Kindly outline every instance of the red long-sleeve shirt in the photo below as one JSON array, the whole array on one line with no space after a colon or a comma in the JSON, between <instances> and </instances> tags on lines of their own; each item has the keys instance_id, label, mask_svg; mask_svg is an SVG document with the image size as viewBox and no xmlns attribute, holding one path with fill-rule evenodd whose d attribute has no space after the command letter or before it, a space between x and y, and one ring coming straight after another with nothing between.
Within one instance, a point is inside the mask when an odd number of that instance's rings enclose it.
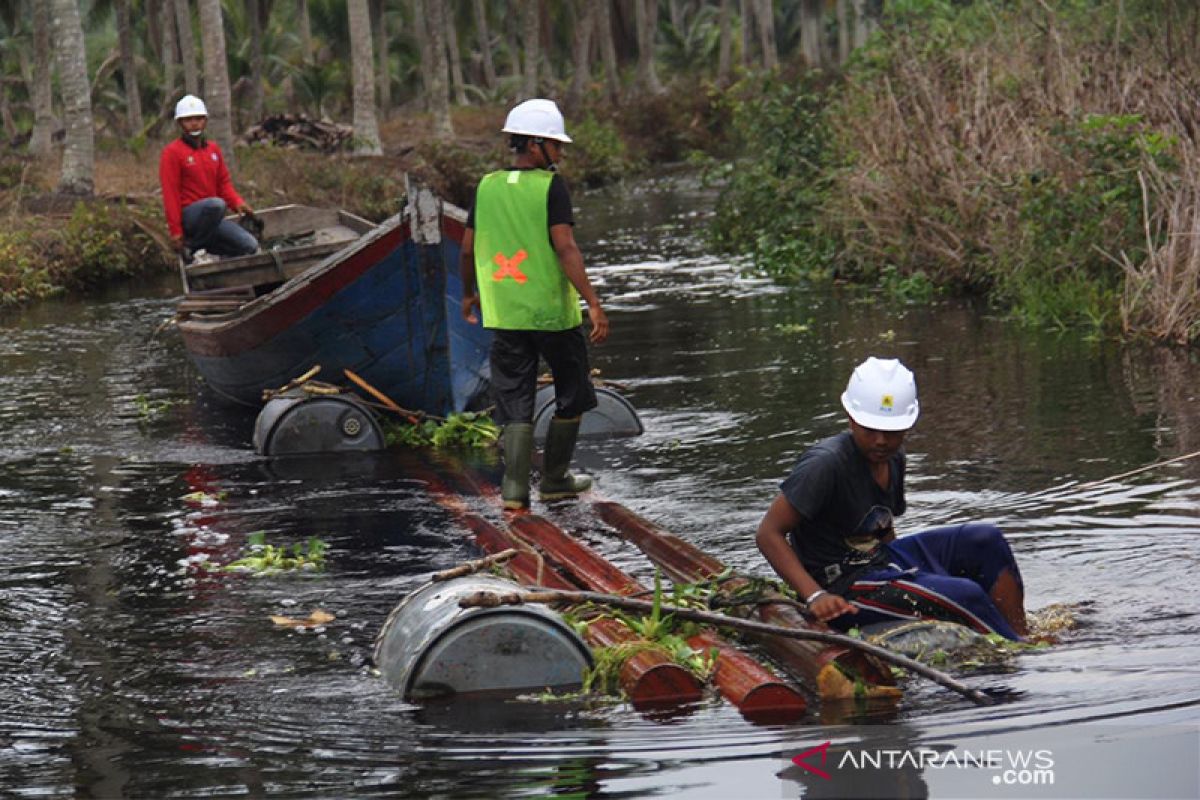
<instances>
[{"instance_id":1,"label":"red long-sleeve shirt","mask_svg":"<svg viewBox=\"0 0 1200 800\"><path fill-rule=\"evenodd\" d=\"M163 204L169 231L172 236L182 235L182 209L191 203L211 197L219 197L224 200L231 211L235 210L244 202L233 186L223 154L216 142L207 139L203 147L193 147L180 138L173 141L163 149L160 160L160 180L163 198Z\"/></svg>"}]
</instances>

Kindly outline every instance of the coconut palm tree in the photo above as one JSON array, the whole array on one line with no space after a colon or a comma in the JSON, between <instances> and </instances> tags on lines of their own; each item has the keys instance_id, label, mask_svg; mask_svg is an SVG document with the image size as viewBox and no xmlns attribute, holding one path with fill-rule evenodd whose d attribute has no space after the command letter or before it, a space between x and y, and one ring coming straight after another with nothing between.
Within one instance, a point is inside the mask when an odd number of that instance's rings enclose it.
<instances>
[{"instance_id":1,"label":"coconut palm tree","mask_svg":"<svg viewBox=\"0 0 1200 800\"><path fill-rule=\"evenodd\" d=\"M528 99L538 96L538 70L540 58L540 0L521 0L522 5L521 18L521 45L523 49L523 59L524 69L520 99Z\"/></svg>"},{"instance_id":2,"label":"coconut palm tree","mask_svg":"<svg viewBox=\"0 0 1200 800\"><path fill-rule=\"evenodd\" d=\"M208 130L224 151L227 164L232 170L236 165L233 143L230 84L228 71L221 0L199 0L199 19L203 49L204 74L206 91L205 98L209 114Z\"/></svg>"},{"instance_id":3,"label":"coconut palm tree","mask_svg":"<svg viewBox=\"0 0 1200 800\"><path fill-rule=\"evenodd\" d=\"M473 5L478 44L481 54L484 85L486 91L490 93L496 87L498 80L492 53L492 46L485 0L474 0Z\"/></svg>"},{"instance_id":4,"label":"coconut palm tree","mask_svg":"<svg viewBox=\"0 0 1200 800\"><path fill-rule=\"evenodd\" d=\"M53 54L51 48L50 8L44 2L33 2L32 7L33 50L34 54L30 95L32 100L34 121L29 144L29 151L36 156L45 156L51 152L51 138L54 125L52 105L52 82Z\"/></svg>"},{"instance_id":5,"label":"coconut palm tree","mask_svg":"<svg viewBox=\"0 0 1200 800\"><path fill-rule=\"evenodd\" d=\"M425 4L426 25L430 55L429 63L430 81L427 87L435 134L444 137L452 137L454 133L450 112L448 69L448 56L445 32L446 28L445 7L440 0L434 0Z\"/></svg>"},{"instance_id":6,"label":"coconut palm tree","mask_svg":"<svg viewBox=\"0 0 1200 800\"><path fill-rule=\"evenodd\" d=\"M135 59L130 7L130 0L115 0L115 13L121 64L122 80L125 97L127 121L132 135L138 135L143 129L143 120L139 89L139 84Z\"/></svg>"},{"instance_id":7,"label":"coconut palm tree","mask_svg":"<svg viewBox=\"0 0 1200 800\"><path fill-rule=\"evenodd\" d=\"M637 69L638 83L642 91L651 95L662 94L665 90L658 77L655 62L654 41L658 23L658 0L635 0L635 14L637 33L638 55Z\"/></svg>"},{"instance_id":8,"label":"coconut palm tree","mask_svg":"<svg viewBox=\"0 0 1200 800\"><path fill-rule=\"evenodd\" d=\"M185 91L189 94L200 94L200 89L194 38L191 22L191 13L188 0L171 0L174 20L176 25L177 39L181 60L183 67Z\"/></svg>"},{"instance_id":9,"label":"coconut palm tree","mask_svg":"<svg viewBox=\"0 0 1200 800\"><path fill-rule=\"evenodd\" d=\"M50 9L60 83L66 117L66 140L58 190L62 194L89 196L94 192L94 137L90 91L87 69L86 51L78 0L52 0Z\"/></svg>"},{"instance_id":10,"label":"coconut palm tree","mask_svg":"<svg viewBox=\"0 0 1200 800\"><path fill-rule=\"evenodd\" d=\"M353 68L353 102L354 150L356 154L377 156L382 154L375 111L373 52L369 11L366 0L346 0L350 35L351 57Z\"/></svg>"}]
</instances>

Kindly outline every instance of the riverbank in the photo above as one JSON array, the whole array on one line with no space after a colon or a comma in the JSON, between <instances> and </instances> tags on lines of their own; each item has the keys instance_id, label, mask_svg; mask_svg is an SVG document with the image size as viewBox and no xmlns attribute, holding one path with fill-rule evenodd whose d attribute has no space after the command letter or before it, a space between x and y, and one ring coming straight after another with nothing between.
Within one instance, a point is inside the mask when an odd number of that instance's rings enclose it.
<instances>
[{"instance_id":1,"label":"riverbank","mask_svg":"<svg viewBox=\"0 0 1200 800\"><path fill-rule=\"evenodd\" d=\"M175 268L163 217L157 171L158 154L165 140L133 151L123 142L97 142L94 197L82 200L53 194L60 168L57 156L40 162L13 150L0 154L0 215L7 221L0 235L0 307L15 306L66 293L84 293L113 282ZM402 208L405 173L418 177L451 203L466 207L479 177L509 159L501 129L507 106L458 107L453 110L454 138L436 138L428 114L404 114L382 123L383 157L358 157L257 144L235 146L234 185L254 208L292 203L339 207L373 221L381 221ZM611 184L648 163L682 160L694 151L715 152L723 145L723 110L712 88L689 85L660 98L625 102L621 107L566 114L572 139L562 171L574 188Z\"/></svg>"}]
</instances>

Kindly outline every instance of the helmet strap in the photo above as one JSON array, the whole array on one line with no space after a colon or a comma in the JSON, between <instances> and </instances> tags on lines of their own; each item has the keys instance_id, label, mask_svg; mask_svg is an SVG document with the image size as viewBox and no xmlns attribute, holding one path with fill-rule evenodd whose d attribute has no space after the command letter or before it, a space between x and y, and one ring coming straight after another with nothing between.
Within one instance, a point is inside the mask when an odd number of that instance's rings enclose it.
<instances>
[{"instance_id":1,"label":"helmet strap","mask_svg":"<svg viewBox=\"0 0 1200 800\"><path fill-rule=\"evenodd\" d=\"M542 137L536 137L534 140L542 154L545 161L547 170L553 172L557 171L557 164L552 160L547 151L544 144L545 139Z\"/></svg>"}]
</instances>

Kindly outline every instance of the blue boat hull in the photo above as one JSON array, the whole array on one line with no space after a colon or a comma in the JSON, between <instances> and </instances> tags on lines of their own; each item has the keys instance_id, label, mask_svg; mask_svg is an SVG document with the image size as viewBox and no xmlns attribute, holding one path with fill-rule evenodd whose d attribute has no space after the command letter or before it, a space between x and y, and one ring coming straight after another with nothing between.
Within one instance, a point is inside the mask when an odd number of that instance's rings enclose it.
<instances>
[{"instance_id":1,"label":"blue boat hull","mask_svg":"<svg viewBox=\"0 0 1200 800\"><path fill-rule=\"evenodd\" d=\"M261 406L264 390L276 389L320 364L318 380L348 385L344 372L348 368L405 408L441 415L482 405L488 383L489 331L461 320L460 310L462 290L457 268L463 229L460 219L443 215L439 244L414 243L407 221L397 217L307 272L229 314L186 318L179 325L187 351L206 382L216 393L242 404Z\"/></svg>"}]
</instances>

